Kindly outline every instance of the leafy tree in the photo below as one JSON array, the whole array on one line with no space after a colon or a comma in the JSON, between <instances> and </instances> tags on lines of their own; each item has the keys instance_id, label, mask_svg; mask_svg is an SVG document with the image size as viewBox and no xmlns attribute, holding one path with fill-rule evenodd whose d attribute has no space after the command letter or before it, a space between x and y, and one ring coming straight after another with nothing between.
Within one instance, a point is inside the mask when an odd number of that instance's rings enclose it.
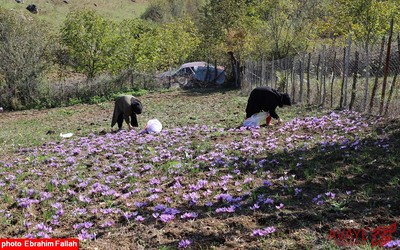
<instances>
[{"instance_id":1,"label":"leafy tree","mask_svg":"<svg viewBox=\"0 0 400 250\"><path fill-rule=\"evenodd\" d=\"M159 66L156 68L165 68L185 62L188 57L196 50L200 43L199 34L193 22L189 19L180 19L173 22L167 23L165 24L158 34L157 42L159 41L158 45L158 49L160 53L158 56Z\"/></svg>"},{"instance_id":2,"label":"leafy tree","mask_svg":"<svg viewBox=\"0 0 400 250\"><path fill-rule=\"evenodd\" d=\"M42 82L43 77L50 67L54 50L54 37L48 32L49 28L46 24L35 20L29 20L19 15L7 11L0 8L0 74L4 79L3 86L0 82L0 104L15 109L17 109L32 105L39 101Z\"/></svg>"},{"instance_id":3,"label":"leafy tree","mask_svg":"<svg viewBox=\"0 0 400 250\"><path fill-rule=\"evenodd\" d=\"M201 23L201 33L205 36L201 48L209 48L203 52L208 56L225 55L225 53L231 51L240 57L258 57L262 54L267 55L267 59L276 58L281 58L305 49L308 45L313 33L312 22L316 18L316 14L319 10L319 1L283 0L285 1L271 0L258 1L254 0L209 0L203 11L203 19Z\"/></svg>"},{"instance_id":4,"label":"leafy tree","mask_svg":"<svg viewBox=\"0 0 400 250\"><path fill-rule=\"evenodd\" d=\"M116 49L114 54L115 58L111 66L114 73L119 73L119 72L127 69L132 71L137 67L139 50L143 47L141 44L150 42L145 40L145 37L156 32L156 27L142 20L138 19L129 19L121 22L118 26L119 27L117 36L116 37Z\"/></svg>"},{"instance_id":5,"label":"leafy tree","mask_svg":"<svg viewBox=\"0 0 400 250\"><path fill-rule=\"evenodd\" d=\"M310 1L290 0L285 0L281 1L275 0L268 0L266 1L262 1L255 6L255 13L259 20L258 30L257 33L263 34L261 38L263 41L257 41L258 43L263 44L264 49L262 51L271 57L280 58L303 51L310 45L310 41L313 37L314 32L313 25L314 20L319 16L320 6L320 1L314 0Z\"/></svg>"},{"instance_id":6,"label":"leafy tree","mask_svg":"<svg viewBox=\"0 0 400 250\"><path fill-rule=\"evenodd\" d=\"M68 64L74 68L78 72L86 74L88 80L93 78L100 73L109 69L112 61L116 46L115 31L116 29L114 24L110 21L108 21L93 11L75 11L68 14L67 18L61 31L62 43L66 48L66 52L69 58Z\"/></svg>"},{"instance_id":7,"label":"leafy tree","mask_svg":"<svg viewBox=\"0 0 400 250\"><path fill-rule=\"evenodd\" d=\"M248 4L246 0L209 0L203 9L202 13L203 15L200 26L200 32L203 36L201 47L203 51L204 56L210 58L219 58L222 54L225 58L227 52L232 51L236 54L240 54L239 48L231 48L233 47L240 46L244 40L246 28L242 24L248 9Z\"/></svg>"},{"instance_id":8,"label":"leafy tree","mask_svg":"<svg viewBox=\"0 0 400 250\"><path fill-rule=\"evenodd\" d=\"M131 49L133 58L131 62L133 63L135 69L139 71L150 72L154 72L159 70L163 70L181 63L185 62L188 57L197 49L199 42L198 34L193 22L188 19L181 19L173 22L167 23L159 27L153 27L140 35L137 39L138 40L132 39L132 45Z\"/></svg>"}]
</instances>

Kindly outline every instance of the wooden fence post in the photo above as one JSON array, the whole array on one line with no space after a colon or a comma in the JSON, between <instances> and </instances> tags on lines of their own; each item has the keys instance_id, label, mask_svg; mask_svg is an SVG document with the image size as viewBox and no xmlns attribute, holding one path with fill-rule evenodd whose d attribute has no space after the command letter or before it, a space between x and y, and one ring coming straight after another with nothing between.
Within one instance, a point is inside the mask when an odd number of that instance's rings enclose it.
<instances>
[{"instance_id":1,"label":"wooden fence post","mask_svg":"<svg viewBox=\"0 0 400 250\"><path fill-rule=\"evenodd\" d=\"M343 49L343 68L342 79L340 96L339 107L341 109L343 109L344 91L345 75L345 68L346 56L346 52L347 50L345 46Z\"/></svg>"},{"instance_id":2,"label":"wooden fence post","mask_svg":"<svg viewBox=\"0 0 400 250\"><path fill-rule=\"evenodd\" d=\"M326 47L324 44L323 48L322 57L322 62L321 77L321 81L322 87L321 85L322 97L322 102L320 99L320 104L324 107L326 96Z\"/></svg>"},{"instance_id":3,"label":"wooden fence post","mask_svg":"<svg viewBox=\"0 0 400 250\"><path fill-rule=\"evenodd\" d=\"M392 37L393 29L393 18L392 18L390 23L390 27L389 34L387 51L386 60L384 68L384 75L382 87L381 98L379 113L381 116L383 113L384 103L386 88L387 82L387 78L389 71L390 56L391 46Z\"/></svg>"},{"instance_id":4,"label":"wooden fence post","mask_svg":"<svg viewBox=\"0 0 400 250\"><path fill-rule=\"evenodd\" d=\"M379 75L379 71L377 72L376 72L374 84L372 89L370 102L369 107L369 113L372 113L372 111L374 104L374 100L378 86ZM383 54L384 50L385 42L385 38L383 35L382 39L380 52L378 60L378 69L380 69L382 65Z\"/></svg>"},{"instance_id":5,"label":"wooden fence post","mask_svg":"<svg viewBox=\"0 0 400 250\"><path fill-rule=\"evenodd\" d=\"M311 53L308 54L307 71L307 103L309 106L311 101L310 98L310 90L311 92L310 85L310 73L311 57Z\"/></svg>"},{"instance_id":6,"label":"wooden fence post","mask_svg":"<svg viewBox=\"0 0 400 250\"><path fill-rule=\"evenodd\" d=\"M265 59L264 54L261 59L262 70L261 73L261 86L264 86L265 83L266 71Z\"/></svg>"},{"instance_id":7,"label":"wooden fence post","mask_svg":"<svg viewBox=\"0 0 400 250\"><path fill-rule=\"evenodd\" d=\"M292 98L293 102L296 102L297 98L296 100L296 94L295 77L295 67L296 57L293 58L293 63L291 69L291 75L292 91Z\"/></svg>"},{"instance_id":8,"label":"wooden fence post","mask_svg":"<svg viewBox=\"0 0 400 250\"><path fill-rule=\"evenodd\" d=\"M349 106L349 109L352 110L355 102L356 94L356 86L358 74L359 55L358 51L357 50L355 53L355 64L353 70L353 82L351 94L351 98Z\"/></svg>"},{"instance_id":9,"label":"wooden fence post","mask_svg":"<svg viewBox=\"0 0 400 250\"><path fill-rule=\"evenodd\" d=\"M275 73L275 67L274 60L275 60L273 56L271 63L272 63L271 70L271 87L274 88L274 87L276 88Z\"/></svg>"},{"instance_id":10,"label":"wooden fence post","mask_svg":"<svg viewBox=\"0 0 400 250\"><path fill-rule=\"evenodd\" d=\"M304 65L305 57L305 53L302 53L302 57L300 61L300 87L299 98L299 102L302 103L303 99L302 100L303 94L304 77Z\"/></svg>"},{"instance_id":11,"label":"wooden fence post","mask_svg":"<svg viewBox=\"0 0 400 250\"><path fill-rule=\"evenodd\" d=\"M290 77L288 77L289 73L287 72L289 72L288 68L290 64L289 61L290 63L290 57L286 57L285 62L285 92L288 93L289 93L289 82L288 78Z\"/></svg>"},{"instance_id":12,"label":"wooden fence post","mask_svg":"<svg viewBox=\"0 0 400 250\"><path fill-rule=\"evenodd\" d=\"M347 105L347 96L348 82L349 64L350 58L351 44L352 40L351 39L351 35L349 35L348 42L348 44L346 52L345 70L345 74L344 89L344 107L348 106Z\"/></svg>"},{"instance_id":13,"label":"wooden fence post","mask_svg":"<svg viewBox=\"0 0 400 250\"><path fill-rule=\"evenodd\" d=\"M365 111L366 109L368 97L369 83L369 73L370 61L369 42L369 38L367 38L365 51L366 55L365 65L365 78L364 91L364 95L362 103L362 111Z\"/></svg>"},{"instance_id":14,"label":"wooden fence post","mask_svg":"<svg viewBox=\"0 0 400 250\"><path fill-rule=\"evenodd\" d=\"M335 50L334 55L332 66L332 72L331 81L330 98L330 106L332 109L333 105L333 87L335 76L335 68L334 68L336 60L336 52Z\"/></svg>"},{"instance_id":15,"label":"wooden fence post","mask_svg":"<svg viewBox=\"0 0 400 250\"><path fill-rule=\"evenodd\" d=\"M392 97L396 83L396 81L398 74L400 70L400 66L398 65L396 68L395 74L393 78L389 94L386 106L384 115L386 116L388 112L389 107ZM397 39L397 46L399 58L400 60L400 34L398 34Z\"/></svg>"}]
</instances>

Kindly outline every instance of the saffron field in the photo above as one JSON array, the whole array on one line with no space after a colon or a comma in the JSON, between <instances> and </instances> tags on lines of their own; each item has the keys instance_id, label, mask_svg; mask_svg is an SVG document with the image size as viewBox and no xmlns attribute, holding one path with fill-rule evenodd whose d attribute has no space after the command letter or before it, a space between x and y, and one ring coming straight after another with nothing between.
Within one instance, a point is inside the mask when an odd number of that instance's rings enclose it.
<instances>
[{"instance_id":1,"label":"saffron field","mask_svg":"<svg viewBox=\"0 0 400 250\"><path fill-rule=\"evenodd\" d=\"M46 110L0 113L0 174L0 238L80 238L80 249L342 249L343 245L350 245L351 249L372 249L373 229L382 226L388 226L400 221L400 123L398 119L381 118L349 111L323 110L316 108L295 106L276 109L284 124L250 129L241 127L247 98L234 90L204 90L190 92L178 91L140 95L145 111L139 117L140 129L116 132L109 128L113 107L113 102ZM328 239L329 234L344 229L362 229L366 233L363 243L356 235L346 238ZM139 134L148 119L157 118L164 124L161 134ZM400 231L397 226L386 248L399 247ZM58 136L62 132L73 132L74 136L64 139Z\"/></svg>"}]
</instances>

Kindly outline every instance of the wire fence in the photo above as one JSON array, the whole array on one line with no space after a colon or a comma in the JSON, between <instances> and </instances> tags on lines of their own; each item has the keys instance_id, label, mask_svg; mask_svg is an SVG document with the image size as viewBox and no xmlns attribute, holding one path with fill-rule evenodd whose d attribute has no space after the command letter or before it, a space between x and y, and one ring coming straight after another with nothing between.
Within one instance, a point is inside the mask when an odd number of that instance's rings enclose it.
<instances>
[{"instance_id":1,"label":"wire fence","mask_svg":"<svg viewBox=\"0 0 400 250\"><path fill-rule=\"evenodd\" d=\"M361 47L355 46L349 37L347 46L343 48L332 46L328 47L324 46L321 50L312 52L305 52L295 56L271 61L262 60L245 62L242 79L241 88L243 93L248 94L254 88L260 86L269 86L283 92L289 93L294 103L305 105L316 105L328 108L348 109L372 114L394 116L400 116L400 92L398 75L400 71L400 34L394 39L386 37L372 45Z\"/></svg>"}]
</instances>

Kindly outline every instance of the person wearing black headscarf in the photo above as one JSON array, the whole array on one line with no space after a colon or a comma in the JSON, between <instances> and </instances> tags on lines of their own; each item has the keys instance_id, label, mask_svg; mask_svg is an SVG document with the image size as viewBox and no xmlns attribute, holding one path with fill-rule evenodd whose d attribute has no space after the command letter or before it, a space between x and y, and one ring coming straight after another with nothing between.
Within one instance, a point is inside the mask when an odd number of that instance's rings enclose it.
<instances>
[{"instance_id":1,"label":"person wearing black headscarf","mask_svg":"<svg viewBox=\"0 0 400 250\"><path fill-rule=\"evenodd\" d=\"M253 89L249 96L246 108L246 119L250 117L254 114L264 111L269 113L270 117L268 117L266 123L269 124L271 117L278 120L278 123L282 121L279 116L276 112L276 107L283 107L283 105L291 105L291 99L287 93L282 93L276 90L269 87L258 87Z\"/></svg>"},{"instance_id":2,"label":"person wearing black headscarf","mask_svg":"<svg viewBox=\"0 0 400 250\"><path fill-rule=\"evenodd\" d=\"M113 127L117 122L118 124L118 129L121 130L124 121L127 123L128 127L129 131L130 130L134 127L138 127L138 124L137 115L142 113L142 105L140 101L136 98L133 96L128 95L124 95L117 98L115 102L114 110L112 120L111 127Z\"/></svg>"}]
</instances>

